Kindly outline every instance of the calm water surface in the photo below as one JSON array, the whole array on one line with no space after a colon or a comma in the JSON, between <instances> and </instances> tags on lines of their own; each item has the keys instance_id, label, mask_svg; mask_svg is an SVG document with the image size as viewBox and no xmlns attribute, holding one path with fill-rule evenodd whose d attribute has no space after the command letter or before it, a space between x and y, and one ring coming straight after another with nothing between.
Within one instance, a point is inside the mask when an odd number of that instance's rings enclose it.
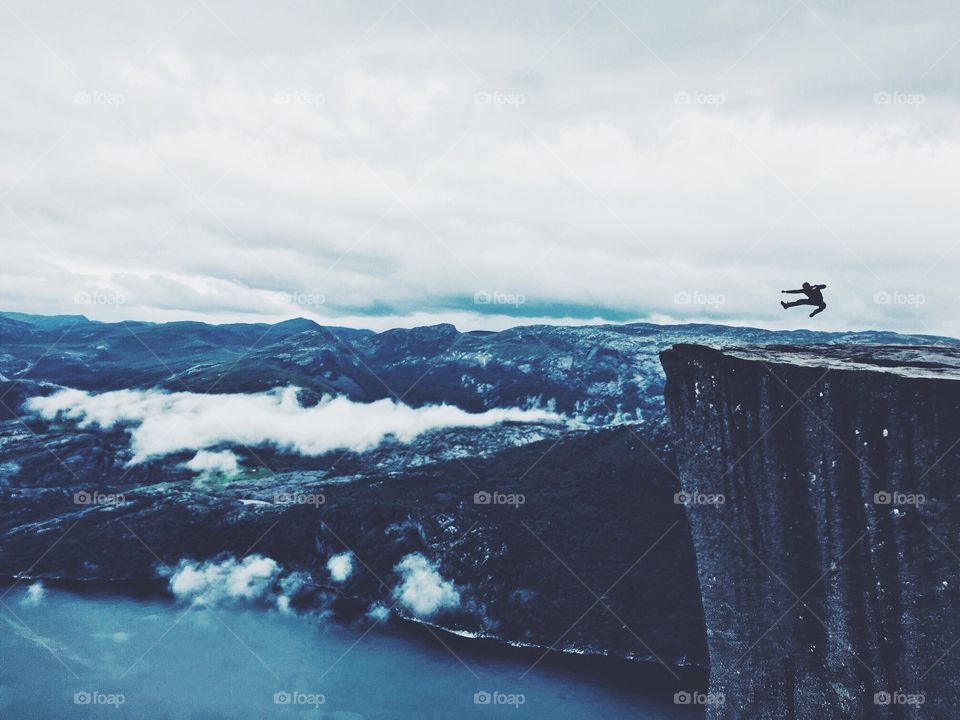
<instances>
[{"instance_id":1,"label":"calm water surface","mask_svg":"<svg viewBox=\"0 0 960 720\"><path fill-rule=\"evenodd\" d=\"M544 661L524 676L539 654L486 647L444 636L448 648L422 632L348 626L249 607L190 608L160 599L70 592L48 588L41 594L21 586L9 590L0 609L0 719L123 718L206 720L261 720L267 718L323 718L331 720L395 720L472 719L561 720L567 718L628 718L636 720L701 717L701 713L672 703L673 686L659 672L615 663L600 666L585 660Z\"/></svg>"}]
</instances>

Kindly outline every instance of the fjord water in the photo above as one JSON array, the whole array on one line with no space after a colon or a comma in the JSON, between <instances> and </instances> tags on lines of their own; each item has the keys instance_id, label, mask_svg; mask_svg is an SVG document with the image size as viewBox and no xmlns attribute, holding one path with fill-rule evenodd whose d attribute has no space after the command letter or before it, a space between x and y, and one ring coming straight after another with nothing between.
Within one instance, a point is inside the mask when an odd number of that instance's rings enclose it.
<instances>
[{"instance_id":1,"label":"fjord water","mask_svg":"<svg viewBox=\"0 0 960 720\"><path fill-rule=\"evenodd\" d=\"M257 608L189 607L159 599L14 587L4 596L0 626L0 717L37 720L68 718L139 718L154 720L261 720L265 718L326 718L330 720L423 720L455 718L520 718L537 720L594 717L645 720L698 717L696 709L672 705L669 689L639 672L635 679L611 680L611 673L583 671L574 660L560 664L547 660L523 676L538 655L509 650L483 651L446 637L446 648L426 634L390 631L381 626L356 628Z\"/></svg>"}]
</instances>

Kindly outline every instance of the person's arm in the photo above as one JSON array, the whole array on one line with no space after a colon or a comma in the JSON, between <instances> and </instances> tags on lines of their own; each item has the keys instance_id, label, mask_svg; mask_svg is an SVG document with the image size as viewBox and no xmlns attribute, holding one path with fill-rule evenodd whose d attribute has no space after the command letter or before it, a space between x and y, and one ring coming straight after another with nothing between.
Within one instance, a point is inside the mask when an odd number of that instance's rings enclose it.
<instances>
[{"instance_id":1,"label":"person's arm","mask_svg":"<svg viewBox=\"0 0 960 720\"><path fill-rule=\"evenodd\" d=\"M802 289L797 289L795 290L783 290L780 292L787 294L800 294L806 292Z\"/></svg>"},{"instance_id":2,"label":"person's arm","mask_svg":"<svg viewBox=\"0 0 960 720\"><path fill-rule=\"evenodd\" d=\"M816 289L820 289L820 290L828 288L826 284L820 284L815 286Z\"/></svg>"}]
</instances>

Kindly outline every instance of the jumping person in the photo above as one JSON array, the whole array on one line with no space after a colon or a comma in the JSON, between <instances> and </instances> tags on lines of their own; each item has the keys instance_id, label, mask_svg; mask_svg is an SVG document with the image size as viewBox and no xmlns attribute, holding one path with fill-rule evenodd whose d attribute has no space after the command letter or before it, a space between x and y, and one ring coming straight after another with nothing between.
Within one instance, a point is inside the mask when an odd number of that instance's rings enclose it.
<instances>
[{"instance_id":1,"label":"jumping person","mask_svg":"<svg viewBox=\"0 0 960 720\"><path fill-rule=\"evenodd\" d=\"M826 304L823 299L822 290L828 287L824 284L812 285L808 282L804 282L801 289L791 290L783 290L782 293L789 294L806 294L806 299L794 301L789 303L781 301L781 305L785 309L802 305L809 305L816 306L817 309L810 313L809 318L825 310Z\"/></svg>"}]
</instances>

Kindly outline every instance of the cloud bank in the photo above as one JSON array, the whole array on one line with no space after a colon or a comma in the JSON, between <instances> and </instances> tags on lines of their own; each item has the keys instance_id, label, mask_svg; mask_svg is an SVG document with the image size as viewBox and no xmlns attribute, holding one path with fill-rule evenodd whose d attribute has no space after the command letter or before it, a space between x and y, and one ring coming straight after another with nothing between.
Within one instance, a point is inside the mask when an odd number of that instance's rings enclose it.
<instances>
[{"instance_id":1,"label":"cloud bank","mask_svg":"<svg viewBox=\"0 0 960 720\"><path fill-rule=\"evenodd\" d=\"M958 256L955 176L960 157L960 5L953 1L739 2L630 3L625 0L458 3L256 3L249 0L128 4L83 15L67 0L4 0L10 11L0 30L0 91L8 101L0 150L1 216L0 307L39 312L82 312L100 319L281 319L303 314L328 323L367 326L430 324L447 318L462 326L503 326L503 316L712 319L787 327L802 319L782 312L777 291L807 279L830 285L830 311L817 319L819 327L879 327L960 334L954 303ZM876 292L926 294L924 309L872 301ZM677 303L680 294L724 295L723 304Z\"/></svg>"},{"instance_id":2,"label":"cloud bank","mask_svg":"<svg viewBox=\"0 0 960 720\"><path fill-rule=\"evenodd\" d=\"M129 427L132 453L131 465L180 451L201 451L223 444L246 446L267 445L313 457L334 450L347 449L359 452L369 450L390 437L408 443L424 432L443 428L486 427L504 422L561 422L562 416L543 410L495 409L473 414L452 406L440 405L415 408L386 399L370 403L357 403L343 397L326 398L314 407L304 407L298 402L298 389L291 387L258 394L227 394L169 393L152 390L124 390L95 394L69 388L46 397L32 397L25 406L46 420L64 419L76 421L80 427L98 426L106 430L118 426ZM234 467L230 459L222 453L199 454L187 464L199 471Z\"/></svg>"}]
</instances>

